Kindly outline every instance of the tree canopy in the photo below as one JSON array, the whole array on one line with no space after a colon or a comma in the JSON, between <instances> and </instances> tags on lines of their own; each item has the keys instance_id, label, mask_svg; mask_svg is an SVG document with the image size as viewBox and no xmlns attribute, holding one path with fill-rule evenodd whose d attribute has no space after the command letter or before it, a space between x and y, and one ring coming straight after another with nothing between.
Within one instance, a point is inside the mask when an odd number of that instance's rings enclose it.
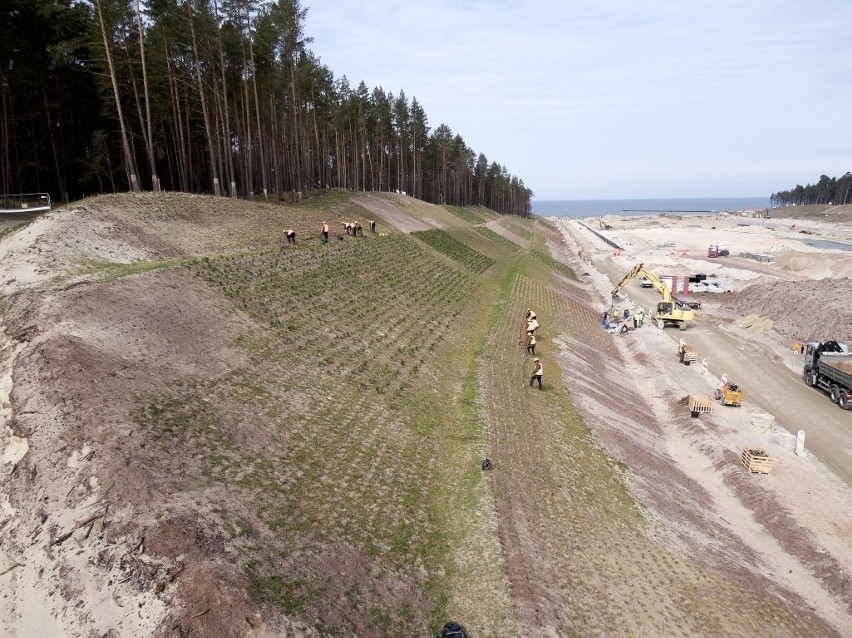
<instances>
[{"instance_id":1,"label":"tree canopy","mask_svg":"<svg viewBox=\"0 0 852 638\"><path fill-rule=\"evenodd\" d=\"M809 184L805 186L798 185L793 189L785 191L780 191L771 195L770 200L773 206L823 204L843 205L852 203L852 173L847 171L841 178L835 178L822 175L816 184Z\"/></svg>"},{"instance_id":2,"label":"tree canopy","mask_svg":"<svg viewBox=\"0 0 852 638\"><path fill-rule=\"evenodd\" d=\"M483 205L503 213L529 215L532 192L503 166L475 152L444 122L432 130L424 106L401 90L396 95L379 86L370 90L362 81L354 88L345 76L338 78L308 49L312 39L305 33L306 9L296 0L5 0L0 13L0 180L4 193L49 192L55 199L68 200L103 192L142 188L201 192L233 197L295 199L318 189L398 191L438 204Z\"/></svg>"}]
</instances>

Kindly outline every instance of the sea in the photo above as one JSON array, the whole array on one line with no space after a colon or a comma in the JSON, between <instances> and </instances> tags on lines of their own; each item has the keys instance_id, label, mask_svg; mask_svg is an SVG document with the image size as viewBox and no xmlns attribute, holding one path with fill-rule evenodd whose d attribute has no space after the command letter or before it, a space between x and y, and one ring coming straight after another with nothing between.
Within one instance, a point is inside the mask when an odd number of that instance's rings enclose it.
<instances>
[{"instance_id":1,"label":"sea","mask_svg":"<svg viewBox=\"0 0 852 638\"><path fill-rule=\"evenodd\" d=\"M683 214L702 214L718 212L730 212L750 210L763 210L771 207L770 201L764 197L729 197L725 198L684 198L591 200L532 200L532 213L544 217L560 217L575 218L596 217L614 214L628 216L655 215L660 213Z\"/></svg>"}]
</instances>

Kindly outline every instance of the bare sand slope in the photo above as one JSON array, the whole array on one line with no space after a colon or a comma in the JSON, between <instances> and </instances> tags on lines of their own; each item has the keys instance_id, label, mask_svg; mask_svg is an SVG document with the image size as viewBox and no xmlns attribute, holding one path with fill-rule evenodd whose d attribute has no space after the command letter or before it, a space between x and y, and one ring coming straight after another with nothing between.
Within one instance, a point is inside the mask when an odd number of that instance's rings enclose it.
<instances>
[{"instance_id":1,"label":"bare sand slope","mask_svg":"<svg viewBox=\"0 0 852 638\"><path fill-rule=\"evenodd\" d=\"M409 215L401 210L390 201L386 199L377 197L364 196L352 199L354 202L372 213L380 216L386 221L401 231L408 233L425 230L430 230L431 226Z\"/></svg>"},{"instance_id":2,"label":"bare sand slope","mask_svg":"<svg viewBox=\"0 0 852 638\"><path fill-rule=\"evenodd\" d=\"M501 224L499 219L486 223L486 227L499 235L523 248L528 246L529 242L510 230L503 224Z\"/></svg>"}]
</instances>

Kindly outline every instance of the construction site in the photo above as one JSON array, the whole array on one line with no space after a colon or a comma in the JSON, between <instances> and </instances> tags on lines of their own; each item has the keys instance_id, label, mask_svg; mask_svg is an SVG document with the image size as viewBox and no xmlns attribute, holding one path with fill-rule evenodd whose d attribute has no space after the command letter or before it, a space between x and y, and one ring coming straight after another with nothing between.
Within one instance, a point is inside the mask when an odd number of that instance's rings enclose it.
<instances>
[{"instance_id":1,"label":"construction site","mask_svg":"<svg viewBox=\"0 0 852 638\"><path fill-rule=\"evenodd\" d=\"M505 217L481 207L435 206L401 194L328 192L296 206L171 193L105 195L46 212L0 217L0 608L2 638L233 636L312 638L339 636L434 636L452 620L471 638L640 636L831 637L852 636L852 418L842 344L852 344L852 207L816 207L759 218L744 214L613 216L585 220ZM536 315L534 350L527 339L529 310ZM345 224L362 225L362 234L346 234Z\"/></svg>"}]
</instances>

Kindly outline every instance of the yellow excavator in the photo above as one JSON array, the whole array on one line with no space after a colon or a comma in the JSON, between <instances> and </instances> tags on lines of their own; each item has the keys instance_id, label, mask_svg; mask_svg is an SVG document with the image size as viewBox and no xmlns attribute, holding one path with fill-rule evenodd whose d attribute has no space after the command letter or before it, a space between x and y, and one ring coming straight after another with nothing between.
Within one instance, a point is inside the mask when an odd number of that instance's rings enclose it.
<instances>
[{"instance_id":1,"label":"yellow excavator","mask_svg":"<svg viewBox=\"0 0 852 638\"><path fill-rule=\"evenodd\" d=\"M628 283L637 276L643 275L662 296L662 301L658 302L655 310L652 314L652 319L664 321L664 325L675 324L682 330L686 330L688 323L695 319L695 310L674 297L669 289L662 280L650 270L640 263L633 267L630 271L612 291L613 298Z\"/></svg>"}]
</instances>

